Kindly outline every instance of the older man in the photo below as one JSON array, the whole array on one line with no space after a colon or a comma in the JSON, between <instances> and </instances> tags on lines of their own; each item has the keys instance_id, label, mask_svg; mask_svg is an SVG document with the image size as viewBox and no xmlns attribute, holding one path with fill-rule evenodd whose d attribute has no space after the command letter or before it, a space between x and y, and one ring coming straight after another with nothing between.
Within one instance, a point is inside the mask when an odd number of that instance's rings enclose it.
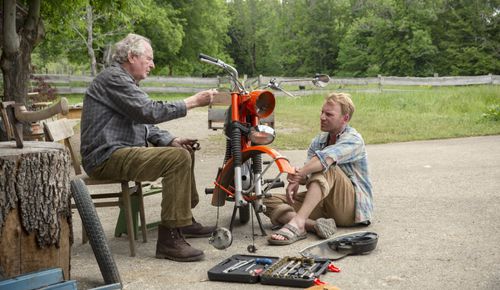
<instances>
[{"instance_id":1,"label":"older man","mask_svg":"<svg viewBox=\"0 0 500 290\"><path fill-rule=\"evenodd\" d=\"M270 216L272 224L284 226L269 238L268 242L273 245L288 245L306 237L308 231L316 233L320 238L327 238L335 232L337 226L351 226L357 224L369 224L372 213L372 187L368 172L367 154L362 136L348 124L353 115L355 107L349 95L342 93L332 93L326 99L322 107L320 119L321 131L313 140L307 152L307 160L303 168L297 168L295 174L289 174L287 178L289 183L286 189L286 195L274 195L264 201L267 207L266 215ZM307 186L307 191L297 192L301 184Z\"/></svg>"},{"instance_id":2,"label":"older man","mask_svg":"<svg viewBox=\"0 0 500 290\"><path fill-rule=\"evenodd\" d=\"M156 252L156 257L180 261L196 261L205 257L203 252L190 246L184 239L184 235L199 237L210 235L215 227L205 227L195 221L191 210L199 201L193 172L192 147L197 140L177 137L152 125L186 116L188 110L196 107L209 105L216 90L203 91L183 100L170 102L154 101L137 85L141 80L145 79L154 67L153 52L150 40L140 35L130 34L115 44L114 63L99 74L90 85L85 95L83 106L81 129L82 133L81 147L82 161L85 170L92 178L143 181L152 181L163 177L161 221L159 228Z\"/></svg>"}]
</instances>

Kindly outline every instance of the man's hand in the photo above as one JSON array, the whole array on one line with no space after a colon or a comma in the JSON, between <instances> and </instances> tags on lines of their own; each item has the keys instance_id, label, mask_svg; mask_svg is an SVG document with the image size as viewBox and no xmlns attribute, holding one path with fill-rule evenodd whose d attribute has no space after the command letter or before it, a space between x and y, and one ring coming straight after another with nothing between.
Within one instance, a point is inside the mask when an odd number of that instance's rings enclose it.
<instances>
[{"instance_id":1,"label":"man's hand","mask_svg":"<svg viewBox=\"0 0 500 290\"><path fill-rule=\"evenodd\" d=\"M217 90L215 89L209 89L211 90L207 90L199 92L192 96L185 99L183 100L186 104L187 109L198 107L206 106L212 103L214 96L217 92Z\"/></svg>"},{"instance_id":2,"label":"man's hand","mask_svg":"<svg viewBox=\"0 0 500 290\"><path fill-rule=\"evenodd\" d=\"M300 185L298 184L300 183L292 182L290 183L289 183L286 189L286 196L288 204L292 205L295 201L295 195L298 191Z\"/></svg>"},{"instance_id":3,"label":"man's hand","mask_svg":"<svg viewBox=\"0 0 500 290\"><path fill-rule=\"evenodd\" d=\"M300 168L295 167L295 172L293 173L289 173L287 176L288 185L286 189L286 195L287 201L290 205L294 203L295 195L298 191L300 184L302 184L303 179L305 183L305 178L302 176Z\"/></svg>"},{"instance_id":4,"label":"man's hand","mask_svg":"<svg viewBox=\"0 0 500 290\"><path fill-rule=\"evenodd\" d=\"M170 144L170 146L176 147L180 147L184 148L190 152L192 153L194 150L198 150L199 148L199 144L197 139L193 139L176 137Z\"/></svg>"},{"instance_id":5,"label":"man's hand","mask_svg":"<svg viewBox=\"0 0 500 290\"><path fill-rule=\"evenodd\" d=\"M303 185L306 183L307 175L308 174L304 174L304 170L300 168L295 168L295 173L289 173L287 176L287 180L289 183L293 183L294 182Z\"/></svg>"}]
</instances>

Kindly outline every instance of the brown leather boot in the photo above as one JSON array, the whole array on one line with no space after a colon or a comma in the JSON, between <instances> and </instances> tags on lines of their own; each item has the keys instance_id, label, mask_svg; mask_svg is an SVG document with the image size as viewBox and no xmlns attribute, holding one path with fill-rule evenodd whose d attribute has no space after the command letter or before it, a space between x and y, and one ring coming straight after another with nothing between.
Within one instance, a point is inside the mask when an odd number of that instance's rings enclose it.
<instances>
[{"instance_id":1,"label":"brown leather boot","mask_svg":"<svg viewBox=\"0 0 500 290\"><path fill-rule=\"evenodd\" d=\"M186 242L182 235L179 228L169 228L159 225L158 230L158 239L156 247L156 258L163 259L168 259L176 261L183 262L197 261L203 259L204 255L203 251L194 248L190 246L190 244Z\"/></svg>"},{"instance_id":2,"label":"brown leather boot","mask_svg":"<svg viewBox=\"0 0 500 290\"><path fill-rule=\"evenodd\" d=\"M183 227L180 228L183 235L187 238L195 238L206 237L210 237L217 227L213 226L204 226L197 222L196 222L194 218L192 218L192 225L187 226Z\"/></svg>"}]
</instances>

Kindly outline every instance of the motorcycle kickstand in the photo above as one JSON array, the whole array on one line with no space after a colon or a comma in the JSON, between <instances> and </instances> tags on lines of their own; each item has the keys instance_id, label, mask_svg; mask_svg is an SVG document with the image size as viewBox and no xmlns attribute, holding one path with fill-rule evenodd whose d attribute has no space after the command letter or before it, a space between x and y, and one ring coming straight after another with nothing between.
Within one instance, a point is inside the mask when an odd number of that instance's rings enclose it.
<instances>
[{"instance_id":1,"label":"motorcycle kickstand","mask_svg":"<svg viewBox=\"0 0 500 290\"><path fill-rule=\"evenodd\" d=\"M254 202L251 202L251 204L254 210L252 211L254 212L257 219L262 236L267 236L267 233L263 226L262 221L260 217L260 213L256 211L255 205ZM233 211L230 223L229 230L232 234L233 226L234 228L234 223L236 216L237 210L238 212L238 207L235 205L233 209Z\"/></svg>"},{"instance_id":2,"label":"motorcycle kickstand","mask_svg":"<svg viewBox=\"0 0 500 290\"><path fill-rule=\"evenodd\" d=\"M238 208L235 203L235 205L234 206L232 215L230 223L229 231L232 233L233 228L236 215Z\"/></svg>"},{"instance_id":3,"label":"motorcycle kickstand","mask_svg":"<svg viewBox=\"0 0 500 290\"><path fill-rule=\"evenodd\" d=\"M267 234L263 226L260 216L260 212L257 212L254 201L251 203L254 210L253 212L254 212L258 222L262 235L263 236L267 236Z\"/></svg>"}]
</instances>

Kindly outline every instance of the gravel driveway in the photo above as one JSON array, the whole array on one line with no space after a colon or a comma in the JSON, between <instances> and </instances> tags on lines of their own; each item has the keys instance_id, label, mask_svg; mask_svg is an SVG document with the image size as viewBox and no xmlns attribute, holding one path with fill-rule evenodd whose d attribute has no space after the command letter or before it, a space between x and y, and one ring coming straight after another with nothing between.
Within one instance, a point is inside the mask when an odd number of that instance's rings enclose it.
<instances>
[{"instance_id":1,"label":"gravel driveway","mask_svg":"<svg viewBox=\"0 0 500 290\"><path fill-rule=\"evenodd\" d=\"M371 226L367 228L341 228L339 234L362 230L376 231L379 235L379 242L376 250L369 255L348 257L335 263L343 271L323 275L323 280L342 289L500 289L500 186L500 136L480 137L373 145L367 146L375 197L375 217ZM180 263L154 258L157 230L149 230L147 243L137 242L137 257L129 257L127 237L115 238L113 234L118 212L115 208L99 208L98 212L126 289L274 289L278 287L255 284L239 284L208 281L207 272L210 268L227 257L237 254L248 254L246 248L252 241L250 224L237 226L233 231L234 241L232 246L225 250L216 250L204 239L188 239L192 245L205 251L205 261L193 263ZM196 173L201 202L194 212L196 218L206 224L216 224L217 209L210 205L210 197L204 194L204 188L210 186L223 156L223 150L209 144L208 137L222 133L207 130L206 109L196 109L189 112L187 118L161 125L182 137L198 137L203 149L197 153ZM81 244L81 227L78 215L75 211L74 224L75 243L72 248L71 277L79 282L79 289L88 289L102 284L102 279L90 246ZM297 256L299 250L320 240L310 234L308 238L290 246L278 247L269 246L263 236L255 236L256 254L279 257ZM152 222L159 220L159 195L146 197L147 221ZM219 209L219 224L228 227L232 210L232 203ZM300 165L306 156L304 151L283 151L293 165ZM270 229L269 219L263 217L266 229Z\"/></svg>"}]
</instances>

